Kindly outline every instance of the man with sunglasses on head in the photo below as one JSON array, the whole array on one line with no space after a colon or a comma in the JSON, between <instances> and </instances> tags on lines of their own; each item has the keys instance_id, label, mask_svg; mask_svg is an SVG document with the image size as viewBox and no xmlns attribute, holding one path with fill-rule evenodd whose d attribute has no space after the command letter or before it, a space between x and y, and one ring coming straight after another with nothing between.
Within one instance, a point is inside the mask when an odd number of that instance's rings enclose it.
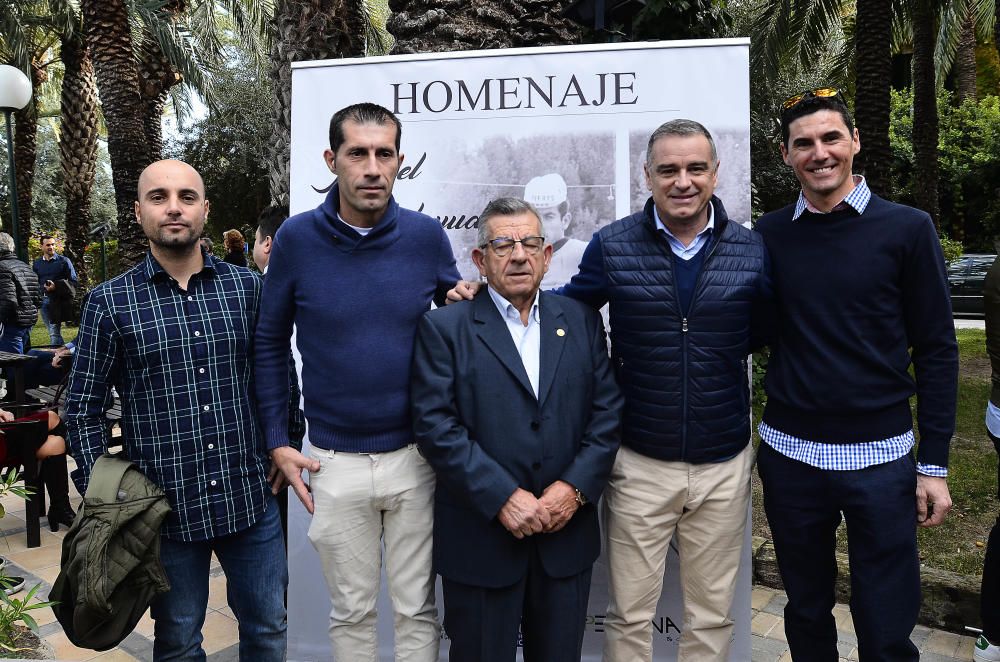
<instances>
[{"instance_id":1,"label":"man with sunglasses on head","mask_svg":"<svg viewBox=\"0 0 1000 662\"><path fill-rule=\"evenodd\" d=\"M330 636L335 660L377 662L376 606L384 548L386 574L394 611L396 661L430 662L438 659L439 637L431 560L435 475L414 444L410 415L409 374L416 326L433 301L443 305L445 293L459 278L449 240L438 220L399 206L391 194L404 155L400 154L401 123L387 108L363 102L339 110L330 121L330 146L322 156L337 180L320 207L289 218L274 237L256 333L256 381L261 421L273 464L271 479L275 494L287 481L312 515L308 535L318 553L331 595ZM302 361L302 389L311 450L308 458L291 446L288 433L289 391L288 355L293 324ZM300 475L304 469L311 472L308 488Z\"/></svg>"},{"instance_id":2,"label":"man with sunglasses on head","mask_svg":"<svg viewBox=\"0 0 1000 662\"><path fill-rule=\"evenodd\" d=\"M668 548L675 539L679 552L685 613L678 660L727 660L733 636L732 604L741 557L750 493L751 450L747 358L751 345L752 314L757 303L768 296L767 258L761 237L727 217L722 201L714 195L720 163L713 138L704 125L679 118L661 125L649 138L644 170L651 196L642 211L609 224L594 235L571 282L557 292L598 308L610 302L611 358L624 394L622 441L604 497L605 534L610 600L605 620L605 662L638 662L652 660L652 625L663 582ZM448 295L452 299L467 295L465 283Z\"/></svg>"},{"instance_id":3,"label":"man with sunglasses on head","mask_svg":"<svg viewBox=\"0 0 1000 662\"><path fill-rule=\"evenodd\" d=\"M540 213L530 203L512 197L491 201L479 218L478 242L471 256L489 286L473 300L426 313L418 329L411 387L414 430L422 451L437 473L434 543L435 570L442 576L446 631L451 641L450 659L456 662L514 662L521 625L524 659L528 662L576 662L580 660L592 566L601 551L596 503L604 489L618 448L622 398L611 371L600 315L579 302L538 291L554 250L544 237Z\"/></svg>"},{"instance_id":4,"label":"man with sunglasses on head","mask_svg":"<svg viewBox=\"0 0 1000 662\"><path fill-rule=\"evenodd\" d=\"M797 202L765 216L757 224L771 257L775 296L775 329L765 383L768 398L762 421L758 469L763 483L765 508L788 601L784 611L787 640L794 660L838 660L837 633L834 619L837 527L846 519L851 576L851 610L861 661L919 660L918 650L909 639L919 611L920 579L915 527L940 525L951 505L946 479L949 447L955 420L958 359L944 260L934 226L927 213L887 201L871 192L862 177L851 172L861 141L843 97L835 90L823 87L789 99L781 108L781 154L801 184ZM909 398L917 393L920 445L913 458L914 435Z\"/></svg>"}]
</instances>

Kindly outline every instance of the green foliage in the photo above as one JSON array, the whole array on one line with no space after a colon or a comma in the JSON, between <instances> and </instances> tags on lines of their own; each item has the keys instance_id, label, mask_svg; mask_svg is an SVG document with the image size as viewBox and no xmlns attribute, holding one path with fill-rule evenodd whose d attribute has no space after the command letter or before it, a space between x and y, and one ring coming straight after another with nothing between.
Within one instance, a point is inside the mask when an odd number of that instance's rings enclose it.
<instances>
[{"instance_id":1,"label":"green foliage","mask_svg":"<svg viewBox=\"0 0 1000 662\"><path fill-rule=\"evenodd\" d=\"M730 20L724 0L647 0L643 9L639 12L634 21L632 35L633 40L709 38L716 37L726 31Z\"/></svg>"},{"instance_id":2,"label":"green foliage","mask_svg":"<svg viewBox=\"0 0 1000 662\"><path fill-rule=\"evenodd\" d=\"M941 245L945 258L945 262L949 264L961 257L965 250L962 242L951 239L946 236L939 237Z\"/></svg>"},{"instance_id":3,"label":"green foliage","mask_svg":"<svg viewBox=\"0 0 1000 662\"><path fill-rule=\"evenodd\" d=\"M0 650L10 653L18 651L15 642L17 635L17 623L23 623L34 633L38 634L38 624L29 612L33 610L51 607L55 602L31 602L42 585L38 583L28 591L23 600L9 596L2 589L11 585L11 581L4 570L0 570ZM20 477L19 471L10 470L6 479L0 481L0 499L8 494L13 494L23 499L30 497L31 490L16 484ZM6 514L0 505L0 519Z\"/></svg>"},{"instance_id":4,"label":"green foliage","mask_svg":"<svg viewBox=\"0 0 1000 662\"><path fill-rule=\"evenodd\" d=\"M939 140L940 196L940 228L946 236L962 242L966 250L972 252L994 252L994 240L1000 237L1000 97L988 96L976 101L970 100L957 107L953 105L950 93L942 91L937 99L940 118ZM893 92L891 103L890 136L893 151L892 174L892 198L911 205L914 199L914 159L912 143L912 94L906 90Z\"/></svg>"},{"instance_id":5,"label":"green foliage","mask_svg":"<svg viewBox=\"0 0 1000 662\"><path fill-rule=\"evenodd\" d=\"M66 207L63 191L63 177L60 162L58 139L58 123L46 118L38 124L35 172L32 190L32 232L36 234L65 232ZM114 225L116 215L108 152L105 144L99 142L97 168L91 194L91 214L93 226L108 223ZM0 121L0 209L0 216L4 221L4 226L8 228L10 215L7 177L6 143L2 121Z\"/></svg>"},{"instance_id":6,"label":"green foliage","mask_svg":"<svg viewBox=\"0 0 1000 662\"><path fill-rule=\"evenodd\" d=\"M87 245L84 254L84 259L88 272L91 276L91 282L95 284L114 277L126 270L127 266L122 263L118 248L118 239L109 238L106 242L106 248L108 272L106 279L102 275L101 241L97 240Z\"/></svg>"},{"instance_id":7,"label":"green foliage","mask_svg":"<svg viewBox=\"0 0 1000 662\"><path fill-rule=\"evenodd\" d=\"M271 131L270 113L273 95L270 80L251 65L237 61L213 78L214 98L207 117L186 128L179 139L169 144L164 150L169 156L187 162L201 173L206 186L206 194L211 206L206 233L214 237L219 236L227 229L255 226L257 215L269 202L267 155Z\"/></svg>"}]
</instances>

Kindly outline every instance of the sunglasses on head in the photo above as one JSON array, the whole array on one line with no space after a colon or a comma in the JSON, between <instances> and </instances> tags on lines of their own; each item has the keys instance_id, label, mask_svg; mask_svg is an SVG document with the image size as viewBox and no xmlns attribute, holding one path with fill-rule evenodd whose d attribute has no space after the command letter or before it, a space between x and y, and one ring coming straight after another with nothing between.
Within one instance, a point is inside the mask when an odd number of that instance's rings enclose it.
<instances>
[{"instance_id":1,"label":"sunglasses on head","mask_svg":"<svg viewBox=\"0 0 1000 662\"><path fill-rule=\"evenodd\" d=\"M782 112L787 111L794 107L803 101L813 98L837 98L843 103L843 98L840 92L837 88L825 87L806 91L788 98L782 104Z\"/></svg>"}]
</instances>

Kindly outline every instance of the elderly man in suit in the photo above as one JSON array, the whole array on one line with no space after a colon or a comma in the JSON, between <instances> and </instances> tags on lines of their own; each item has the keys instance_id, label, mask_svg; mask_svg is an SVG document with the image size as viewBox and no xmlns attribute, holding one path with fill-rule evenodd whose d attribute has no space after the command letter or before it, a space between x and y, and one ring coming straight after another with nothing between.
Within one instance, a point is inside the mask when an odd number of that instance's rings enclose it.
<instances>
[{"instance_id":1,"label":"elderly man in suit","mask_svg":"<svg viewBox=\"0 0 1000 662\"><path fill-rule=\"evenodd\" d=\"M618 448L622 397L611 372L601 320L596 312L573 300L537 291L552 254L552 245L545 242L540 217L532 205L514 197L492 201L480 216L478 243L472 257L488 284L473 300L428 312L419 325L412 373L411 398L415 437L437 476L433 562L443 581L446 631L451 640L451 661L514 661L521 626L525 661L556 662L580 659L591 570L601 548L595 504L604 488Z\"/></svg>"}]
</instances>

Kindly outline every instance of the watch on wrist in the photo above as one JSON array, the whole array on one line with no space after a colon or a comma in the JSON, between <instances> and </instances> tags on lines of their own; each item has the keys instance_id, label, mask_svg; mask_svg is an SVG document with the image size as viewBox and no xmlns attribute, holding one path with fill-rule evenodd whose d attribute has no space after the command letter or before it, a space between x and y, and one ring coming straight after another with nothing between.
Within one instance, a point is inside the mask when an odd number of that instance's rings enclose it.
<instances>
[{"instance_id":1,"label":"watch on wrist","mask_svg":"<svg viewBox=\"0 0 1000 662\"><path fill-rule=\"evenodd\" d=\"M581 506L587 505L588 501L587 497L578 489L574 488L575 492L575 498L577 502Z\"/></svg>"}]
</instances>

